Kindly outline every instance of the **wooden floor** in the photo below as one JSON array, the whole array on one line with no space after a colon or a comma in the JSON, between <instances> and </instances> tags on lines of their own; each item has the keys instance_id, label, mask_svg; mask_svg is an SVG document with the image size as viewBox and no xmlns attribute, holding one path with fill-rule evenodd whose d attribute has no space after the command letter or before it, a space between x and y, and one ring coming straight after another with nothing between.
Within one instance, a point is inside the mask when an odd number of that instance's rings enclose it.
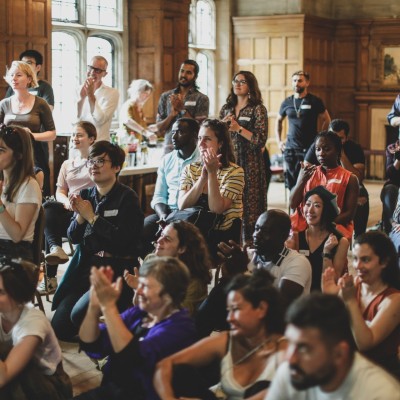
<instances>
[{"instance_id":1,"label":"wooden floor","mask_svg":"<svg viewBox=\"0 0 400 400\"><path fill-rule=\"evenodd\" d=\"M64 368L71 378L74 389L74 395L84 392L99 385L101 380L101 373L96 369L96 365L83 353L79 353L77 344L73 344L64 342L60 342L64 358ZM364 183L369 193L370 203L370 211L368 227L375 225L381 219L382 208L380 200L380 193L383 183L379 181L368 181ZM272 182L269 189L268 198L268 209L277 208L288 211L288 193L286 193L286 202L285 199L285 190L282 182ZM51 320L52 314L50 310L51 304L47 302L43 298L46 309L46 314ZM68 264L65 264L59 267L59 280L64 272ZM65 243L65 252L69 251L68 245Z\"/></svg>"}]
</instances>

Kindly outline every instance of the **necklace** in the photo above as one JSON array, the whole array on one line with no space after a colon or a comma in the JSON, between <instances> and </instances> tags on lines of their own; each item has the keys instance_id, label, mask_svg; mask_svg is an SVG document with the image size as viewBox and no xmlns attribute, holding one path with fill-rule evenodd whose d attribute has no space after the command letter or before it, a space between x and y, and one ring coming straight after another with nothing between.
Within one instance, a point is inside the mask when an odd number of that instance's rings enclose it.
<instances>
[{"instance_id":1,"label":"necklace","mask_svg":"<svg viewBox=\"0 0 400 400\"><path fill-rule=\"evenodd\" d=\"M266 339L258 345L245 354L245 355L235 362L234 361L233 366L235 366L241 363L247 359L252 355L255 353L266 344L272 340L269 338L268 338Z\"/></svg>"},{"instance_id":2,"label":"necklace","mask_svg":"<svg viewBox=\"0 0 400 400\"><path fill-rule=\"evenodd\" d=\"M304 99L306 98L303 98L300 104L299 110L298 108L297 110L296 104L296 100L294 96L293 97L293 105L296 112L297 117L298 119L300 118L300 114L301 108L304 102Z\"/></svg>"}]
</instances>

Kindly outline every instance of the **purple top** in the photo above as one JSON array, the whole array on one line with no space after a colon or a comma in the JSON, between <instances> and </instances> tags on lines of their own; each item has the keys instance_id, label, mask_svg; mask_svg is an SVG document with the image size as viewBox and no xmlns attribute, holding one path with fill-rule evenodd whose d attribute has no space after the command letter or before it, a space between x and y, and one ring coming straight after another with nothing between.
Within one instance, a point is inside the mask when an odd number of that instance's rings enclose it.
<instances>
[{"instance_id":1,"label":"purple top","mask_svg":"<svg viewBox=\"0 0 400 400\"><path fill-rule=\"evenodd\" d=\"M145 394L145 398L149 400L158 400L159 398L154 389L152 382L154 370L158 361L191 345L198 339L193 321L186 310L179 310L149 329L139 327L147 314L138 307L132 307L120 315L129 330L134 333L134 339L119 353L114 352L109 338L106 325L100 323L100 337L93 343L81 343L82 348L90 357L100 359L109 356L104 372L103 384L111 381L127 393L139 393L141 388Z\"/></svg>"}]
</instances>

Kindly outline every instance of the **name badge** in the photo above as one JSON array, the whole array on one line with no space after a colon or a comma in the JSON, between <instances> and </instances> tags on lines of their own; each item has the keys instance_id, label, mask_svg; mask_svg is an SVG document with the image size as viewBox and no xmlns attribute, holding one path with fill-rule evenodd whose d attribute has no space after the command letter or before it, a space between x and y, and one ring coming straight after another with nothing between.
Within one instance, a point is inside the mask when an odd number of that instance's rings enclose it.
<instances>
[{"instance_id":1,"label":"name badge","mask_svg":"<svg viewBox=\"0 0 400 400\"><path fill-rule=\"evenodd\" d=\"M186 106L196 106L196 101L187 101L183 104Z\"/></svg>"},{"instance_id":2,"label":"name badge","mask_svg":"<svg viewBox=\"0 0 400 400\"><path fill-rule=\"evenodd\" d=\"M108 217L117 216L118 214L118 209L114 209L116 210L105 210L104 215L104 217Z\"/></svg>"},{"instance_id":3,"label":"name badge","mask_svg":"<svg viewBox=\"0 0 400 400\"><path fill-rule=\"evenodd\" d=\"M5 116L7 120L14 120L16 119L16 115L12 114L9 114Z\"/></svg>"},{"instance_id":4,"label":"name badge","mask_svg":"<svg viewBox=\"0 0 400 400\"><path fill-rule=\"evenodd\" d=\"M37 90L34 90L29 92L30 93L33 95L37 96L38 95L38 91Z\"/></svg>"},{"instance_id":5,"label":"name badge","mask_svg":"<svg viewBox=\"0 0 400 400\"><path fill-rule=\"evenodd\" d=\"M303 109L311 109L311 105L307 104L302 104L300 108Z\"/></svg>"},{"instance_id":6,"label":"name badge","mask_svg":"<svg viewBox=\"0 0 400 400\"><path fill-rule=\"evenodd\" d=\"M308 250L304 250L306 249L302 250L300 249L298 252L303 255L307 257L310 255L310 251Z\"/></svg>"},{"instance_id":7,"label":"name badge","mask_svg":"<svg viewBox=\"0 0 400 400\"><path fill-rule=\"evenodd\" d=\"M327 181L328 185L330 183L335 183L340 184L342 183L341 179L331 179Z\"/></svg>"},{"instance_id":8,"label":"name badge","mask_svg":"<svg viewBox=\"0 0 400 400\"><path fill-rule=\"evenodd\" d=\"M249 121L252 119L249 117L242 116L241 118L240 116L238 120Z\"/></svg>"}]
</instances>

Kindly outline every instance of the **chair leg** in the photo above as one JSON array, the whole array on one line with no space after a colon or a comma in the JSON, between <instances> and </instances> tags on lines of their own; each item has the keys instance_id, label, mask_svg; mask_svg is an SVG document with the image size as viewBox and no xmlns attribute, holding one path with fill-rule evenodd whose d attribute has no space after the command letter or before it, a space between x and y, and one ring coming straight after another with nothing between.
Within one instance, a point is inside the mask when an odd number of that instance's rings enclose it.
<instances>
[{"instance_id":1,"label":"chair leg","mask_svg":"<svg viewBox=\"0 0 400 400\"><path fill-rule=\"evenodd\" d=\"M36 290L34 295L36 298L37 303L34 305L38 305L39 309L44 313L45 313L45 311L41 296L41 294Z\"/></svg>"}]
</instances>

